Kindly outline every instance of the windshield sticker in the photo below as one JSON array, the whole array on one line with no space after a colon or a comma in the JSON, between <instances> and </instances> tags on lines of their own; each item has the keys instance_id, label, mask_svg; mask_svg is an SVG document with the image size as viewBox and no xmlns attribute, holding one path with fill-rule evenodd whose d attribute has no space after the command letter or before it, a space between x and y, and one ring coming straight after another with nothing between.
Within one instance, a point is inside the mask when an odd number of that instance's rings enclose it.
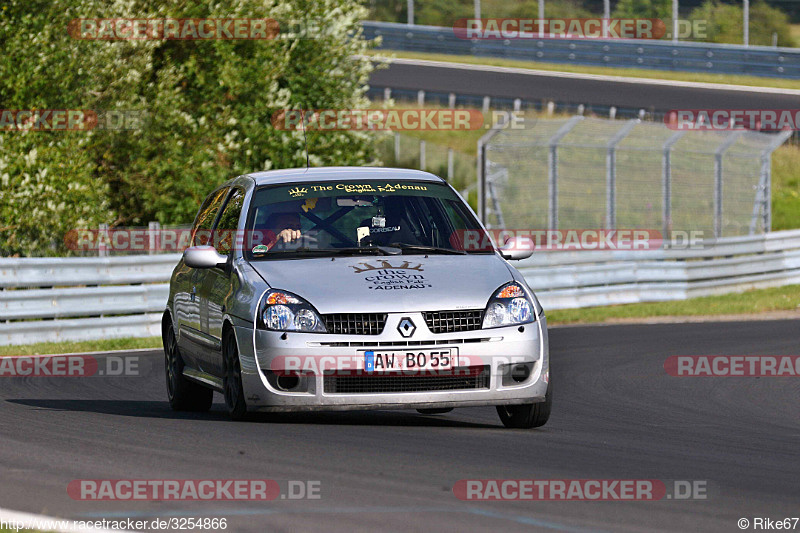
<instances>
[{"instance_id":1,"label":"windshield sticker","mask_svg":"<svg viewBox=\"0 0 800 533\"><path fill-rule=\"evenodd\" d=\"M336 191L340 192L362 194L366 193L408 191L428 191L429 186L409 183L400 183L380 185L375 185L368 183L339 183L334 185L311 185L307 187L296 186L287 191L292 198L299 198L303 197L311 191L313 193L330 193Z\"/></svg>"},{"instance_id":2,"label":"windshield sticker","mask_svg":"<svg viewBox=\"0 0 800 533\"><path fill-rule=\"evenodd\" d=\"M268 246L259 244L252 249L252 253L256 254L263 253L268 253L270 249Z\"/></svg>"},{"instance_id":3,"label":"windshield sticker","mask_svg":"<svg viewBox=\"0 0 800 533\"><path fill-rule=\"evenodd\" d=\"M318 201L318 198L307 198L305 202L301 207L303 211L307 213L315 208Z\"/></svg>"},{"instance_id":4,"label":"windshield sticker","mask_svg":"<svg viewBox=\"0 0 800 533\"><path fill-rule=\"evenodd\" d=\"M400 226L391 226L387 227L373 227L369 229L373 233L378 233L395 232L400 230Z\"/></svg>"},{"instance_id":5,"label":"windshield sticker","mask_svg":"<svg viewBox=\"0 0 800 533\"><path fill-rule=\"evenodd\" d=\"M292 197L295 198L302 197L309 192L307 188L302 188L298 186L288 190L288 194Z\"/></svg>"},{"instance_id":6,"label":"windshield sticker","mask_svg":"<svg viewBox=\"0 0 800 533\"><path fill-rule=\"evenodd\" d=\"M426 278L421 274L408 272L410 271L423 272L422 263L413 265L407 261L398 266L393 266L388 260L381 260L379 265L376 266L368 262L359 263L359 266L352 266L356 273L370 272L369 274L363 278L369 284L367 288L375 290L404 290L432 288L432 286Z\"/></svg>"}]
</instances>

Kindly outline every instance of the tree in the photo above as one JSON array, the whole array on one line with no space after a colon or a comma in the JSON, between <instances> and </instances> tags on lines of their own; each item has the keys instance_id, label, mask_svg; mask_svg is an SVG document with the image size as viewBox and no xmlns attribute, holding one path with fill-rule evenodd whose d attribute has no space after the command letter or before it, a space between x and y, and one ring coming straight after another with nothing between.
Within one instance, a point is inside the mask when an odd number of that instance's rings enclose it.
<instances>
[{"instance_id":1,"label":"tree","mask_svg":"<svg viewBox=\"0 0 800 533\"><path fill-rule=\"evenodd\" d=\"M741 44L743 39L743 11L741 6L721 3L716 0L709 0L691 12L690 19L707 21L707 36L702 40L710 42ZM791 36L788 16L779 9L769 6L763 1L759 1L751 5L750 12L749 38L750 44L768 46L772 45L773 34L777 34L779 46L796 46Z\"/></svg>"},{"instance_id":2,"label":"tree","mask_svg":"<svg viewBox=\"0 0 800 533\"><path fill-rule=\"evenodd\" d=\"M671 19L672 15L672 0L619 0L615 6L612 16L616 18L630 19L639 18L664 19Z\"/></svg>"},{"instance_id":3,"label":"tree","mask_svg":"<svg viewBox=\"0 0 800 533\"><path fill-rule=\"evenodd\" d=\"M138 129L64 132L0 132L0 204L4 221L0 241L1 255L63 252L63 228L93 226L102 221L114 224L143 225L154 219L170 225L190 223L202 199L216 185L234 176L254 171L306 165L302 132L277 130L269 120L280 109L366 108L365 88L372 66L369 60L353 58L368 48L358 24L367 11L353 0L231 0L199 3L175 0L11 0L0 22L0 40L5 54L0 58L0 99L6 109L87 109L139 111L147 118ZM67 31L70 20L82 18L271 18L282 22L282 32L273 40L130 40L114 41L74 39ZM309 134L313 165L360 165L373 161L372 136L363 132L346 131ZM65 200L63 210L52 210L46 202L38 203L43 210L30 213L20 198L26 190L35 204L40 189L71 198L81 195L85 206L73 212L75 204Z\"/></svg>"}]
</instances>

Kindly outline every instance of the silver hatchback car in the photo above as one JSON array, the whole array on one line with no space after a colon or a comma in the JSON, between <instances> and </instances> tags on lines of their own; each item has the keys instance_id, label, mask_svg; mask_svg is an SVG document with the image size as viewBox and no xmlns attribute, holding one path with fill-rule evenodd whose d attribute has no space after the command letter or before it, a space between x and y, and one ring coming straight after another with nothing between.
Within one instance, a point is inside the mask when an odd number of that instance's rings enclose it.
<instances>
[{"instance_id":1,"label":"silver hatchback car","mask_svg":"<svg viewBox=\"0 0 800 533\"><path fill-rule=\"evenodd\" d=\"M498 248L489 239L473 211L443 179L422 171L380 168L332 167L268 171L237 177L213 191L204 202L193 224L191 244L174 270L162 328L169 402L175 410L208 411L214 391L222 392L231 418L241 419L251 412L380 409L415 409L426 414L441 414L457 407L494 405L506 427L531 428L547 423L552 405L547 330L543 309L519 272L506 261L530 256L532 248L514 238Z\"/></svg>"}]
</instances>

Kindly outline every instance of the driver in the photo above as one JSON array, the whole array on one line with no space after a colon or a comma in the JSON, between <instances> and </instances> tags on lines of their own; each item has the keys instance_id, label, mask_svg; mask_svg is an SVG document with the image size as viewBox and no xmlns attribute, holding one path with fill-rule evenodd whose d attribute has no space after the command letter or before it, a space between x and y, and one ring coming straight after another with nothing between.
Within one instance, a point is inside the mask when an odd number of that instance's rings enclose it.
<instances>
[{"instance_id":1,"label":"driver","mask_svg":"<svg viewBox=\"0 0 800 533\"><path fill-rule=\"evenodd\" d=\"M285 244L291 244L299 241L302 237L299 213L273 213L268 219L265 225L266 227L265 245L271 250L274 246L281 242Z\"/></svg>"}]
</instances>

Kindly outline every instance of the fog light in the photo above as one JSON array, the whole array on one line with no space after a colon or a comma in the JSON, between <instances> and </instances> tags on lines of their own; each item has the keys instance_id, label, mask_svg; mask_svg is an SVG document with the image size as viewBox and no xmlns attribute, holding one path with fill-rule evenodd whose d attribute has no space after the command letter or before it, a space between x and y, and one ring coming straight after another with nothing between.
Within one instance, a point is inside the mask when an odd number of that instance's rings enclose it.
<instances>
[{"instance_id":1,"label":"fog light","mask_svg":"<svg viewBox=\"0 0 800 533\"><path fill-rule=\"evenodd\" d=\"M528 381L533 371L533 361L528 363L519 363L503 364L501 368L502 376L502 386L514 386L522 384Z\"/></svg>"},{"instance_id":2,"label":"fog light","mask_svg":"<svg viewBox=\"0 0 800 533\"><path fill-rule=\"evenodd\" d=\"M262 370L264 376L271 387L281 392L302 393L308 393L310 384L313 383L313 375L310 380L308 375L282 371L278 372L264 369L266 370Z\"/></svg>"},{"instance_id":3,"label":"fog light","mask_svg":"<svg viewBox=\"0 0 800 533\"><path fill-rule=\"evenodd\" d=\"M297 387L299 383L299 378L297 375L285 374L277 376L276 383L278 388L282 390L287 391L291 390Z\"/></svg>"},{"instance_id":4,"label":"fog light","mask_svg":"<svg viewBox=\"0 0 800 533\"><path fill-rule=\"evenodd\" d=\"M523 382L529 378L530 374L530 369L528 365L522 364L518 364L513 367L511 372L511 376L513 380L519 383Z\"/></svg>"}]
</instances>

